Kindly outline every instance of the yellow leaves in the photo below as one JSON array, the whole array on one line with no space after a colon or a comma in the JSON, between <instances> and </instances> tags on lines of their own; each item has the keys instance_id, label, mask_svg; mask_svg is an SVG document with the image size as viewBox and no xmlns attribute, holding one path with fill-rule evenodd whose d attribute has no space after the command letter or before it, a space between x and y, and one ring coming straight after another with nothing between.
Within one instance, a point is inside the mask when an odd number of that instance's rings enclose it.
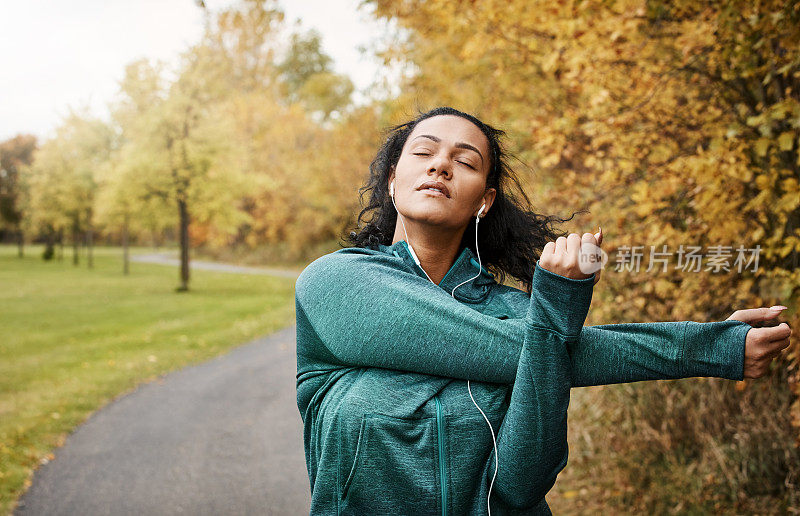
<instances>
[{"instance_id":1,"label":"yellow leaves","mask_svg":"<svg viewBox=\"0 0 800 516\"><path fill-rule=\"evenodd\" d=\"M781 151L789 151L792 149L795 137L794 133L788 131L781 134L778 138L778 145Z\"/></svg>"},{"instance_id":2,"label":"yellow leaves","mask_svg":"<svg viewBox=\"0 0 800 516\"><path fill-rule=\"evenodd\" d=\"M755 148L756 153L760 158L766 156L770 145L770 139L763 137L757 140L754 145L754 150Z\"/></svg>"},{"instance_id":3,"label":"yellow leaves","mask_svg":"<svg viewBox=\"0 0 800 516\"><path fill-rule=\"evenodd\" d=\"M656 294L657 295L663 298L668 297L673 295L676 287L671 281L661 278L660 278L655 281L654 289Z\"/></svg>"},{"instance_id":4,"label":"yellow leaves","mask_svg":"<svg viewBox=\"0 0 800 516\"><path fill-rule=\"evenodd\" d=\"M485 42L481 40L481 38L475 37L469 39L463 47L460 53L462 59L470 61L471 60L475 60L485 52L486 48Z\"/></svg>"},{"instance_id":5,"label":"yellow leaves","mask_svg":"<svg viewBox=\"0 0 800 516\"><path fill-rule=\"evenodd\" d=\"M542 62L541 67L543 71L549 73L555 70L558 66L561 55L561 51L553 51L546 56Z\"/></svg>"},{"instance_id":6,"label":"yellow leaves","mask_svg":"<svg viewBox=\"0 0 800 516\"><path fill-rule=\"evenodd\" d=\"M591 98L589 102L591 106L596 108L597 106L605 103L609 98L610 94L607 89L603 88L596 92Z\"/></svg>"},{"instance_id":7,"label":"yellow leaves","mask_svg":"<svg viewBox=\"0 0 800 516\"><path fill-rule=\"evenodd\" d=\"M651 147L649 157L650 161L657 163L666 162L675 152L674 145L670 145L666 143L660 143Z\"/></svg>"},{"instance_id":8,"label":"yellow leaves","mask_svg":"<svg viewBox=\"0 0 800 516\"><path fill-rule=\"evenodd\" d=\"M645 217L660 209L664 208L667 204L661 197L661 195L654 195L653 191L647 183L643 182L638 182L633 185L630 197L635 203L634 210L637 216L641 217ZM657 190L663 194L663 189Z\"/></svg>"},{"instance_id":9,"label":"yellow leaves","mask_svg":"<svg viewBox=\"0 0 800 516\"><path fill-rule=\"evenodd\" d=\"M798 180L793 177L782 179L781 184L782 189L787 193L798 192L799 187L798 186Z\"/></svg>"},{"instance_id":10,"label":"yellow leaves","mask_svg":"<svg viewBox=\"0 0 800 516\"><path fill-rule=\"evenodd\" d=\"M782 241L783 245L779 248L777 252L778 256L782 257L786 257L793 251L800 251L800 238L793 236L787 236Z\"/></svg>"},{"instance_id":11,"label":"yellow leaves","mask_svg":"<svg viewBox=\"0 0 800 516\"><path fill-rule=\"evenodd\" d=\"M768 114L770 120L775 121L783 120L788 117L793 113L797 114L798 103L793 99L786 99L788 100L781 101L774 104L765 112Z\"/></svg>"},{"instance_id":12,"label":"yellow leaves","mask_svg":"<svg viewBox=\"0 0 800 516\"><path fill-rule=\"evenodd\" d=\"M776 203L774 207L774 211L778 213L787 213L793 211L800 206L800 194L795 191L792 191L781 196L777 203ZM796 187L796 180L795 185Z\"/></svg>"}]
</instances>

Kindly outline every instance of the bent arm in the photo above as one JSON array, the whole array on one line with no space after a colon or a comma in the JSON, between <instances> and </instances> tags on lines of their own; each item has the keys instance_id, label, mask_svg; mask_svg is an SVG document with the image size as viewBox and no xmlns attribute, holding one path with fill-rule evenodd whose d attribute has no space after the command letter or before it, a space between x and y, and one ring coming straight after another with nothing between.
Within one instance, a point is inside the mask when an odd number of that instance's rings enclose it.
<instances>
[{"instance_id":1,"label":"bent arm","mask_svg":"<svg viewBox=\"0 0 800 516\"><path fill-rule=\"evenodd\" d=\"M557 476L567 463L567 412L571 382L571 366L566 344L577 340L590 305L594 278L579 280L567 278L543 269L537 265L533 274L531 303L526 319L527 329L508 409L498 433L498 471L491 504L501 513L526 511L537 505L554 484ZM494 458L492 455L485 470L487 485L494 473Z\"/></svg>"}]
</instances>

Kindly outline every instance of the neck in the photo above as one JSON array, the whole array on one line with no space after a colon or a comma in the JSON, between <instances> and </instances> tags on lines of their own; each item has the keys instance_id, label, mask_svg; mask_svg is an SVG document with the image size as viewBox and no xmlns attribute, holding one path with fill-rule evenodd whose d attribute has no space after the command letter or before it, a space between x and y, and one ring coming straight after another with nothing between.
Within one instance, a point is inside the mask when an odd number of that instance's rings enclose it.
<instances>
[{"instance_id":1,"label":"neck","mask_svg":"<svg viewBox=\"0 0 800 516\"><path fill-rule=\"evenodd\" d=\"M405 229L408 234L408 239L398 218L395 228L392 244L404 240L411 245L420 262L421 266L430 278L438 285L451 267L457 255L466 226L457 231L449 230L438 230L429 226L422 226L404 219Z\"/></svg>"}]
</instances>

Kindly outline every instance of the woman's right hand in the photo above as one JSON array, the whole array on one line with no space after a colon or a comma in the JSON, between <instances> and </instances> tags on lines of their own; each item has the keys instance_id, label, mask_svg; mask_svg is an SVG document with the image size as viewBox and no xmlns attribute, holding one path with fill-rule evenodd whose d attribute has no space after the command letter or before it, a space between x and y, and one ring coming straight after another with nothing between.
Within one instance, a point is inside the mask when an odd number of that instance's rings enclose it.
<instances>
[{"instance_id":1,"label":"woman's right hand","mask_svg":"<svg viewBox=\"0 0 800 516\"><path fill-rule=\"evenodd\" d=\"M789 338L793 331L786 322L771 326L762 327L762 323L773 322L787 307L780 305L768 308L758 308L737 310L725 320L737 320L745 322L754 327L746 333L743 373L743 378L760 378L769 372L770 363L786 348L791 344Z\"/></svg>"},{"instance_id":2,"label":"woman's right hand","mask_svg":"<svg viewBox=\"0 0 800 516\"><path fill-rule=\"evenodd\" d=\"M585 244L593 244L582 249L584 255L595 254L595 260L601 259L592 246L598 247L602 241L602 230L595 235L590 233L585 233L581 236L574 232L565 237L558 237L555 242L549 242L545 245L538 262L539 266L549 271L571 279L586 279L594 276L599 279L600 270L595 267L598 272L584 273L581 269L580 257L582 248ZM587 268L586 261L583 268Z\"/></svg>"}]
</instances>

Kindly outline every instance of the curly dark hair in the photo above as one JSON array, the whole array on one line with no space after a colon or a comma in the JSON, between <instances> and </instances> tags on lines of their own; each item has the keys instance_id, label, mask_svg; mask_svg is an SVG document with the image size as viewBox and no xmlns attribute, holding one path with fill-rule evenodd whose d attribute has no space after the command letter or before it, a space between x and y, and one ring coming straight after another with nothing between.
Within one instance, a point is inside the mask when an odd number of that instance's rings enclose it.
<instances>
[{"instance_id":1,"label":"curly dark hair","mask_svg":"<svg viewBox=\"0 0 800 516\"><path fill-rule=\"evenodd\" d=\"M530 202L514 172L507 162L507 156L511 156L504 148L500 140L506 133L482 122L474 116L444 105L421 113L415 119L390 128L386 140L371 163L369 177L365 185L359 189L359 197L362 208L357 220L358 231L351 231L345 241L355 247L377 249L378 244L391 245L398 216L388 192L388 181L392 166L397 164L408 136L420 121L439 115L453 115L463 117L477 126L488 139L490 151L490 168L485 188L496 188L496 196L491 208L482 221L478 236L482 262L501 284L508 275L519 281L530 295L533 270L545 243L568 233L554 230L551 224L567 222L583 209L566 219L551 215L536 214L532 209ZM459 251L468 246L474 253L474 219L464 232ZM369 221L362 227L361 222L365 215L371 213ZM370 191L369 202L364 208L364 195Z\"/></svg>"}]
</instances>

